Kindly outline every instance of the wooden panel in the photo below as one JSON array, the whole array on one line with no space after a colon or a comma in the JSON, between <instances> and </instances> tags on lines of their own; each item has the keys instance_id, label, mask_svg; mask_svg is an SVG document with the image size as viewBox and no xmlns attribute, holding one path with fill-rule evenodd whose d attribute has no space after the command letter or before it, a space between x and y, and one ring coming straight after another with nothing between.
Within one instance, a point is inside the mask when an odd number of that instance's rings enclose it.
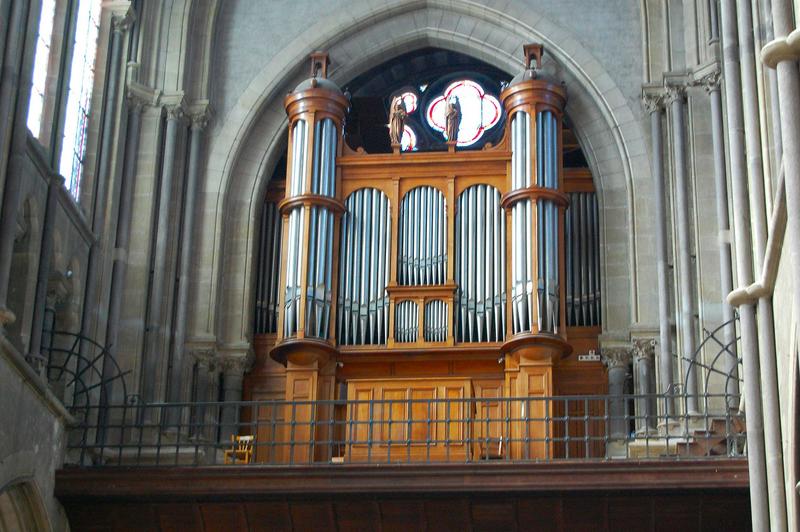
<instances>
[{"instance_id":1,"label":"wooden panel","mask_svg":"<svg viewBox=\"0 0 800 532\"><path fill-rule=\"evenodd\" d=\"M387 402L373 404L372 409L373 444L368 446L370 419L369 404L351 408L347 414L347 424L359 427L356 439L349 444L348 457L355 461L373 461L398 460L402 461L429 460L464 460L468 451L465 441L472 415L467 404L459 402L446 403L430 402L413 403L408 400L434 400L440 398L456 399L473 397L470 380L461 378L432 378L398 379L361 379L348 381L348 399L375 397ZM449 435L450 445L437 440L445 439L438 435Z\"/></svg>"},{"instance_id":2,"label":"wooden panel","mask_svg":"<svg viewBox=\"0 0 800 532\"><path fill-rule=\"evenodd\" d=\"M203 522L205 532L226 532L230 530L243 530L249 528L243 506L237 503L205 503L199 506Z\"/></svg>"},{"instance_id":3,"label":"wooden panel","mask_svg":"<svg viewBox=\"0 0 800 532\"><path fill-rule=\"evenodd\" d=\"M195 504L189 503L173 503L171 504L163 504L158 506L158 515L159 529L163 532L183 532L189 530L203 530L202 521L199 509Z\"/></svg>"},{"instance_id":4,"label":"wooden panel","mask_svg":"<svg viewBox=\"0 0 800 532\"><path fill-rule=\"evenodd\" d=\"M500 530L507 531L517 530L516 508L513 502L501 501L488 501L484 502L479 500L473 501L471 509L472 530L492 532Z\"/></svg>"},{"instance_id":5,"label":"wooden panel","mask_svg":"<svg viewBox=\"0 0 800 532\"><path fill-rule=\"evenodd\" d=\"M523 530L534 530L542 532L556 532L561 530L560 525L562 522L562 499L555 497L544 497L534 498L522 498L518 504L518 520Z\"/></svg>"},{"instance_id":6,"label":"wooden panel","mask_svg":"<svg viewBox=\"0 0 800 532\"><path fill-rule=\"evenodd\" d=\"M351 501L337 501L334 505L334 510L336 521L336 530L340 532L366 532L375 529L375 524L380 522L380 513L376 501L363 501L353 500Z\"/></svg>"},{"instance_id":7,"label":"wooden panel","mask_svg":"<svg viewBox=\"0 0 800 532\"><path fill-rule=\"evenodd\" d=\"M412 500L386 500L379 503L380 511L380 528L381 532L405 532L425 529L424 508L424 502Z\"/></svg>"},{"instance_id":8,"label":"wooden panel","mask_svg":"<svg viewBox=\"0 0 800 532\"><path fill-rule=\"evenodd\" d=\"M254 532L265 532L269 531L274 532L283 531L288 532L293 529L290 516L289 505L287 502L264 501L259 503L251 502L243 503L247 518L249 529Z\"/></svg>"},{"instance_id":9,"label":"wooden panel","mask_svg":"<svg viewBox=\"0 0 800 532\"><path fill-rule=\"evenodd\" d=\"M324 531L336 530L336 521L332 503L328 501L322 502L293 501L290 505L290 514L293 530Z\"/></svg>"}]
</instances>

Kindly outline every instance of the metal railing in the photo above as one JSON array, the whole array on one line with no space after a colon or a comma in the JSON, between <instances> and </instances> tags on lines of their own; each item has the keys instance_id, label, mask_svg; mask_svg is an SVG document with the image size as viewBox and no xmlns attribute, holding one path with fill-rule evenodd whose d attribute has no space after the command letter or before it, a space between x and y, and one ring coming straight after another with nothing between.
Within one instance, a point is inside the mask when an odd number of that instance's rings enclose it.
<instances>
[{"instance_id":1,"label":"metal railing","mask_svg":"<svg viewBox=\"0 0 800 532\"><path fill-rule=\"evenodd\" d=\"M229 464L271 466L356 464L545 462L567 460L732 458L744 456L745 426L743 414L723 408L717 415L707 408L702 415L666 415L665 396L618 395L514 398L501 398L293 401L272 401L104 405L104 416L88 415L84 419L105 419L103 428L88 423L76 428L68 447L67 463L82 466L197 466ZM655 400L659 406L655 424L643 424L644 418L633 413L633 405L642 400ZM726 404L724 395L704 394L706 404ZM251 452L233 452L243 446Z\"/></svg>"}]
</instances>

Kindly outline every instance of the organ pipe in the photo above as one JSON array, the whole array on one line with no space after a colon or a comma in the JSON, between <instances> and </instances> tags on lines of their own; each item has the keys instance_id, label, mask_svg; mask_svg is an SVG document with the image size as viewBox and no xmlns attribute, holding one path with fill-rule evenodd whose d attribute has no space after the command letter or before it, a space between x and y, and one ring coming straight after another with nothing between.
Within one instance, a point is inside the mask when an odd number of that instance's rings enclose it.
<instances>
[{"instance_id":1,"label":"organ pipe","mask_svg":"<svg viewBox=\"0 0 800 532\"><path fill-rule=\"evenodd\" d=\"M399 343L409 343L416 342L418 337L419 321L419 309L418 305L415 301L405 300L397 303L395 311L395 341Z\"/></svg>"},{"instance_id":2,"label":"organ pipe","mask_svg":"<svg viewBox=\"0 0 800 532\"><path fill-rule=\"evenodd\" d=\"M391 225L388 196L376 189L364 188L351 193L345 202L346 210L342 220L340 243L338 311L337 337L340 344L349 345L385 344L388 336L388 300L386 289L389 277L389 255L391 247Z\"/></svg>"},{"instance_id":3,"label":"organ pipe","mask_svg":"<svg viewBox=\"0 0 800 532\"><path fill-rule=\"evenodd\" d=\"M254 327L256 334L277 333L278 287L278 279L280 267L281 219L277 204L273 202L266 202L263 207L260 223L260 229L259 250L257 262L256 301L256 314Z\"/></svg>"},{"instance_id":4,"label":"organ pipe","mask_svg":"<svg viewBox=\"0 0 800 532\"><path fill-rule=\"evenodd\" d=\"M599 277L600 273L599 232L598 207L596 194L592 192L574 192L569 194L570 205L566 212L565 246L566 256L567 326L599 326L601 322Z\"/></svg>"},{"instance_id":5,"label":"organ pipe","mask_svg":"<svg viewBox=\"0 0 800 532\"><path fill-rule=\"evenodd\" d=\"M564 223L564 209L569 201L561 191L561 123L566 94L561 83L550 79L542 69L541 59L543 51L541 45L526 45L524 49L526 56L526 69L512 80L501 95L510 120L510 141L512 156L509 192L503 197L503 207L511 210L511 291L511 330L513 334L523 333L564 335L562 313L566 310L562 300L566 295L562 280L561 234Z\"/></svg>"},{"instance_id":6,"label":"organ pipe","mask_svg":"<svg viewBox=\"0 0 800 532\"><path fill-rule=\"evenodd\" d=\"M463 191L459 197L455 217L455 280L458 287L455 318L456 340L460 342L490 342L503 341L505 334L506 276L505 241L505 218L500 207L500 194L496 188L486 185L475 185Z\"/></svg>"},{"instance_id":7,"label":"organ pipe","mask_svg":"<svg viewBox=\"0 0 800 532\"><path fill-rule=\"evenodd\" d=\"M334 243L339 236L337 215L344 209L337 197L337 180L336 159L339 153L339 138L344 115L349 103L337 86L327 78L328 59L325 53L315 53L311 55L312 76L298 85L286 98L285 104L290 123L286 197L279 206L285 223L283 243L285 263L282 267L282 337L311 338L326 340L330 337L334 294Z\"/></svg>"},{"instance_id":8,"label":"organ pipe","mask_svg":"<svg viewBox=\"0 0 800 532\"><path fill-rule=\"evenodd\" d=\"M426 342L445 342L447 337L448 330L447 329L448 307L447 303L441 300L432 300L425 303L424 318L424 332L423 337Z\"/></svg>"},{"instance_id":9,"label":"organ pipe","mask_svg":"<svg viewBox=\"0 0 800 532\"><path fill-rule=\"evenodd\" d=\"M422 186L411 189L404 195L400 208L400 237L398 249L398 284L403 285L435 285L444 284L446 279L446 221L444 209L445 204L444 196L438 189L428 186Z\"/></svg>"}]
</instances>

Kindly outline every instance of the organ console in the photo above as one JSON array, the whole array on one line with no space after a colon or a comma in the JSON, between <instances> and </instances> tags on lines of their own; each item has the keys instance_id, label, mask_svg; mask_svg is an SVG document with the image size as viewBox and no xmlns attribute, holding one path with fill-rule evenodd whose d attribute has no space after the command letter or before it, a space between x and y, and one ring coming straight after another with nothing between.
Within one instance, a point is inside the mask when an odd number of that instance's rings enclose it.
<instances>
[{"instance_id":1,"label":"organ console","mask_svg":"<svg viewBox=\"0 0 800 532\"><path fill-rule=\"evenodd\" d=\"M597 363L581 366L570 353L595 348L600 325L597 211L590 174L572 172L573 179L565 178L563 155L565 87L543 73L541 45L526 45L524 70L498 95L505 113L505 133L499 143L474 150L458 149L452 138L441 151L372 153L351 149L343 140L343 125L350 102L327 76L327 54L312 53L312 77L300 84L285 100L289 126L285 185L271 187L261 220L256 293L256 365L246 379L246 399L284 399L290 401L460 398L547 397L561 393L604 393L603 369ZM533 427L515 423L472 428L494 438L551 430L542 422ZM557 451L552 442L541 441L523 448L517 442L504 451L514 456L543 456ZM558 414L546 401L531 402L530 412L508 411L506 417L546 419ZM300 421L331 414L303 402L292 415ZM314 434L305 426L307 440L333 438L323 426ZM343 414L357 423L370 413L356 407ZM347 450L353 457L365 451L362 447ZM435 423L444 412L428 412ZM578 198L578 209L570 208L570 199ZM378 441L371 455L382 452Z\"/></svg>"}]
</instances>

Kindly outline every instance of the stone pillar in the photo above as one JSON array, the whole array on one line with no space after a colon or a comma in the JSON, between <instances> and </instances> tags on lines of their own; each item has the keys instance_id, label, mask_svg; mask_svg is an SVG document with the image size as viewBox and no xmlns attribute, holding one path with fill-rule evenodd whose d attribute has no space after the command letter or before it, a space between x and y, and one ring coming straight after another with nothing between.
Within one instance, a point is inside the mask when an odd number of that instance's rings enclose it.
<instances>
[{"instance_id":1,"label":"stone pillar","mask_svg":"<svg viewBox=\"0 0 800 532\"><path fill-rule=\"evenodd\" d=\"M170 245L169 239L170 227L170 211L172 207L172 193L174 186L175 166L178 132L183 120L184 112L181 104L167 106L167 122L163 155L161 183L156 229L156 242L152 264L153 271L152 286L148 304L149 309L146 331L146 341L143 355L140 386L143 400L148 403L157 400L156 391L156 384L162 376L158 374L160 356L166 348L164 337L165 320L164 309L164 300L168 292L172 275L167 271L167 249Z\"/></svg>"},{"instance_id":2,"label":"stone pillar","mask_svg":"<svg viewBox=\"0 0 800 532\"><path fill-rule=\"evenodd\" d=\"M625 444L629 431L629 420L624 395L625 391L624 386L629 372L631 361L631 348L626 346L603 348L601 352L602 359L608 370L608 387L609 393L608 408L609 424L608 429L609 439L606 453L610 456L625 456Z\"/></svg>"},{"instance_id":3,"label":"stone pillar","mask_svg":"<svg viewBox=\"0 0 800 532\"><path fill-rule=\"evenodd\" d=\"M116 239L113 256L110 299L106 333L106 344L113 356L118 357L118 340L123 293L127 268L133 206L133 194L136 171L141 124L141 116L144 102L133 94L128 94L128 118L126 140L125 156L119 201L118 220L116 230ZM110 369L104 365L103 372L105 376Z\"/></svg>"},{"instance_id":4,"label":"stone pillar","mask_svg":"<svg viewBox=\"0 0 800 532\"><path fill-rule=\"evenodd\" d=\"M104 92L101 134L98 153L99 157L95 179L91 227L94 234L97 239L90 249L87 270L81 326L82 333L94 339L93 329L99 312L103 307L100 302L102 271L102 260L106 245L106 241L109 237L106 230L106 218L109 190L112 179L111 161L114 150L116 127L117 106L122 63L123 37L129 27L131 19L127 16L113 16L112 21L112 29L109 50L109 66L108 83Z\"/></svg>"},{"instance_id":5,"label":"stone pillar","mask_svg":"<svg viewBox=\"0 0 800 532\"><path fill-rule=\"evenodd\" d=\"M663 100L661 95L646 95L644 99L645 109L650 117L653 149L654 203L656 256L657 264L659 327L659 369L660 387L658 391L665 399L665 414L670 415L674 414L674 386L672 348L672 334L669 309L669 279L666 191L664 171L662 128L661 116L663 108Z\"/></svg>"},{"instance_id":6,"label":"stone pillar","mask_svg":"<svg viewBox=\"0 0 800 532\"><path fill-rule=\"evenodd\" d=\"M202 141L203 134L208 122L209 111L205 109L191 116L188 170L186 176L185 198L183 202L182 242L178 270L178 287L174 326L174 337L171 369L168 396L170 402L179 402L184 399L185 393L183 386L185 341L188 315L189 281L190 269L194 263L193 246L194 221L196 209L196 199L198 182L200 178L200 164Z\"/></svg>"},{"instance_id":7,"label":"stone pillar","mask_svg":"<svg viewBox=\"0 0 800 532\"><path fill-rule=\"evenodd\" d=\"M57 191L63 186L64 178L56 174L50 174L48 188L41 241L36 290L33 303L33 311L28 359L38 371L44 371L47 362L41 351L44 321L53 251L55 215L57 207Z\"/></svg>"},{"instance_id":8,"label":"stone pillar","mask_svg":"<svg viewBox=\"0 0 800 532\"><path fill-rule=\"evenodd\" d=\"M27 112L32 84L19 82L31 78L35 52L40 5L38 0L12 2L10 12L0 75L0 147L0 333L5 324L15 321L15 316L8 306L8 291L13 254L13 249L21 191L21 180L27 157Z\"/></svg>"},{"instance_id":9,"label":"stone pillar","mask_svg":"<svg viewBox=\"0 0 800 532\"><path fill-rule=\"evenodd\" d=\"M732 207L734 213L735 255L738 286L746 287L753 283L752 243L750 229L750 214L746 171L742 98L738 48L738 35L734 0L720 0L720 8L723 51L725 100L727 108L727 125L730 166ZM752 523L754 530L769 530L769 512L766 477L766 460L764 452L764 432L761 396L758 337L754 304L750 302L739 306L744 388L747 414L747 445Z\"/></svg>"},{"instance_id":10,"label":"stone pillar","mask_svg":"<svg viewBox=\"0 0 800 532\"><path fill-rule=\"evenodd\" d=\"M225 403L237 403L233 406L222 406L221 419L220 441L223 445L230 441L232 435L240 434L240 428L239 424L240 416L240 406L238 403L242 400L243 380L245 371L249 364L249 357L243 356L227 356L222 360L223 383L223 395Z\"/></svg>"},{"instance_id":11,"label":"stone pillar","mask_svg":"<svg viewBox=\"0 0 800 532\"><path fill-rule=\"evenodd\" d=\"M762 48L761 57L766 65L776 70L780 116L773 119L780 120L780 131L782 136L783 162L785 177L787 215L786 234L791 265L790 278L800 279L800 211L800 125L800 74L798 70L798 60L800 60L800 31L797 27L797 12L793 12L791 3L787 0L772 0L772 11L774 28L774 40ZM800 286L795 282L793 288L793 309L800 309ZM766 434L767 449L780 448L781 442L772 442L776 435L771 431ZM770 514L781 502L772 500L772 486L770 486ZM765 412L765 416L777 417L779 412ZM768 455L768 462L777 462L778 457ZM769 468L777 471L779 466L769 463ZM779 480L773 477L769 479L771 485ZM780 523L773 517L773 527ZM793 507L797 510L797 503L795 498ZM764 383L771 388L773 383ZM769 394L778 392L770 389Z\"/></svg>"},{"instance_id":12,"label":"stone pillar","mask_svg":"<svg viewBox=\"0 0 800 532\"><path fill-rule=\"evenodd\" d=\"M712 140L714 156L715 185L720 267L721 292L723 297L722 308L723 322L727 324L723 330L723 341L728 352L723 358L723 370L727 376L725 391L728 408L735 409L739 406L739 393L737 343L733 308L727 300L727 296L733 289L733 280L731 256L731 236L728 206L728 191L726 179L726 165L722 101L720 85L720 72L716 71L701 80L701 84L710 97Z\"/></svg>"},{"instance_id":13,"label":"stone pillar","mask_svg":"<svg viewBox=\"0 0 800 532\"><path fill-rule=\"evenodd\" d=\"M666 99L670 109L673 139L675 194L675 204L676 218L673 222L675 227L675 235L677 242L677 273L676 278L679 290L680 307L678 320L681 333L682 375L684 381L687 413L698 413L696 371L694 360L696 348L695 327L695 296L693 283L694 269L691 251L690 185L687 171L686 142L686 132L684 113L685 88L681 86L668 86Z\"/></svg>"},{"instance_id":14,"label":"stone pillar","mask_svg":"<svg viewBox=\"0 0 800 532\"><path fill-rule=\"evenodd\" d=\"M190 419L191 426L190 433L193 438L200 439L209 440L212 433L211 429L207 423L207 407L204 403L209 402L208 392L210 384L210 378L214 361L214 352L206 350L199 350L191 353L196 366L196 375L194 383L195 393L193 399L193 403L199 403L193 409Z\"/></svg>"},{"instance_id":15,"label":"stone pillar","mask_svg":"<svg viewBox=\"0 0 800 532\"><path fill-rule=\"evenodd\" d=\"M654 393L655 376L654 371L655 345L656 340L648 338L641 338L633 341L633 347L634 373L637 399L636 404L636 419L637 432L651 433L655 431L657 424L656 414L657 410L656 397Z\"/></svg>"}]
</instances>

